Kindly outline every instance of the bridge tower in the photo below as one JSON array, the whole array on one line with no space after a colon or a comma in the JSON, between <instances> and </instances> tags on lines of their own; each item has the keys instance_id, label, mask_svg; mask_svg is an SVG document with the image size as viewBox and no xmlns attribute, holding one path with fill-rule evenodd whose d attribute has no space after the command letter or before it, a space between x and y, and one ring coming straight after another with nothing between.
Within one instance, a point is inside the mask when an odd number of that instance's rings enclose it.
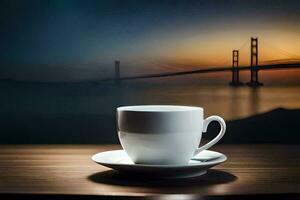
<instances>
[{"instance_id":1,"label":"bridge tower","mask_svg":"<svg viewBox=\"0 0 300 200\"><path fill-rule=\"evenodd\" d=\"M247 83L247 85L256 87L257 86L262 86L263 84L259 82L258 77L258 73L259 69L258 64L258 38L255 38L251 37L250 58L251 63L250 70L250 82Z\"/></svg>"},{"instance_id":2,"label":"bridge tower","mask_svg":"<svg viewBox=\"0 0 300 200\"><path fill-rule=\"evenodd\" d=\"M116 60L115 63L115 83L119 84L120 82L120 61Z\"/></svg>"},{"instance_id":3,"label":"bridge tower","mask_svg":"<svg viewBox=\"0 0 300 200\"><path fill-rule=\"evenodd\" d=\"M233 50L232 53L232 80L229 84L232 86L239 86L243 85L243 83L239 81L239 68L238 70L239 64L239 51L237 50Z\"/></svg>"}]
</instances>

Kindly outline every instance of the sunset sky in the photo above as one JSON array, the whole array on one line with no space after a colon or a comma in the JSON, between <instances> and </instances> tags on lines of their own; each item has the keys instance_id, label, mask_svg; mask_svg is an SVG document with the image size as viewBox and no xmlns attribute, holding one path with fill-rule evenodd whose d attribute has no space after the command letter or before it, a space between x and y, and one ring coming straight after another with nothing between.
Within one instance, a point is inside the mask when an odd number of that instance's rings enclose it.
<instances>
[{"instance_id":1,"label":"sunset sky","mask_svg":"<svg viewBox=\"0 0 300 200\"><path fill-rule=\"evenodd\" d=\"M131 75L178 71L214 66L231 66L231 50L240 49L240 65L249 65L250 53L250 36L259 37L259 60L261 64L271 62L289 62L300 61L300 1L277 0L241 1L224 0L214 1L184 0L180 1L172 0L147 1L143 0L104 0L96 1L62 0L24 1L9 0L0 2L0 78L7 79L50 81L94 80L113 76L113 60L121 60L122 75ZM300 78L300 70L282 73L285 77L292 74L290 82ZM268 79L281 75L273 73Z\"/></svg>"}]
</instances>

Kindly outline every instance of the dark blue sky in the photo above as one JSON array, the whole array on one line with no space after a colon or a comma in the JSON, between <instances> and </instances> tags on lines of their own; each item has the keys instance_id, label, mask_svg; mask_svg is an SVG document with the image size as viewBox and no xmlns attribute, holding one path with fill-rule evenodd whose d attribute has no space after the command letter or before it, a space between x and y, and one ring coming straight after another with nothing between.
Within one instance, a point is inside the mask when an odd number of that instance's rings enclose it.
<instances>
[{"instance_id":1,"label":"dark blue sky","mask_svg":"<svg viewBox=\"0 0 300 200\"><path fill-rule=\"evenodd\" d=\"M213 55L215 49L224 52L239 44L250 36L259 32L268 36L268 31L277 33L277 37L283 29L288 31L287 37L295 37L299 33L300 9L300 1L278 1L274 0L264 1L234 1L168 0L151 1L139 0L134 1L124 0L101 0L48 0L18 0L2 0L0 4L0 67L1 78L6 78L32 80L62 80L95 79L112 75L113 60L118 59L129 69L130 73L154 72L160 70L169 70L166 66L174 65L178 71L183 61L190 65L203 64L209 65L210 63L200 57L206 53ZM213 44L221 35L229 44L220 42ZM282 47L287 48L295 53L298 49L287 44ZM195 41L200 43L197 47L190 47ZM207 44L212 44L213 48L206 50ZM230 31L237 33L239 37L232 35ZM296 45L300 40L292 42ZM269 36L276 39L275 35Z\"/></svg>"}]
</instances>

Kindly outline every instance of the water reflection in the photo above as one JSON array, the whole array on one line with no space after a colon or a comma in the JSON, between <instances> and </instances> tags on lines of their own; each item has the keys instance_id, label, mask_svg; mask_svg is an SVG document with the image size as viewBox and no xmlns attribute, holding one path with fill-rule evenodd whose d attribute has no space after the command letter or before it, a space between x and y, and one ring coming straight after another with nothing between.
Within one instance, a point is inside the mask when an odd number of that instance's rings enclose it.
<instances>
[{"instance_id":1,"label":"water reflection","mask_svg":"<svg viewBox=\"0 0 300 200\"><path fill-rule=\"evenodd\" d=\"M239 99L240 93L240 88L232 88L230 91L230 98L231 98L229 111L231 116L238 116L241 109L240 106L241 108L241 100Z\"/></svg>"},{"instance_id":2,"label":"water reflection","mask_svg":"<svg viewBox=\"0 0 300 200\"><path fill-rule=\"evenodd\" d=\"M249 113L257 113L259 112L260 104L260 97L259 93L260 88L250 88L250 94L249 101L250 99L249 106Z\"/></svg>"}]
</instances>

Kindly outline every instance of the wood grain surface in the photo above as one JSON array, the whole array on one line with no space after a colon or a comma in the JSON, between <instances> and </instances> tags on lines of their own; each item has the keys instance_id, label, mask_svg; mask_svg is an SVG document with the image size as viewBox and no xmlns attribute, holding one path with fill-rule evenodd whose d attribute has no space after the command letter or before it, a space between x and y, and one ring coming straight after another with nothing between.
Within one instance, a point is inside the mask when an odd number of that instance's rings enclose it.
<instances>
[{"instance_id":1,"label":"wood grain surface","mask_svg":"<svg viewBox=\"0 0 300 200\"><path fill-rule=\"evenodd\" d=\"M94 153L115 149L121 149L119 145L0 145L0 195L12 196L15 197L19 195L69 195L74 197L91 196L122 197L131 196L144 197L171 194L186 194L195 197L223 196L280 195L292 195L300 198L300 150L299 146L293 145L220 145L212 149L222 152L228 156L228 161L208 171L206 175L197 178L174 180L159 180L142 177L128 177L93 162L90 158Z\"/></svg>"}]
</instances>

